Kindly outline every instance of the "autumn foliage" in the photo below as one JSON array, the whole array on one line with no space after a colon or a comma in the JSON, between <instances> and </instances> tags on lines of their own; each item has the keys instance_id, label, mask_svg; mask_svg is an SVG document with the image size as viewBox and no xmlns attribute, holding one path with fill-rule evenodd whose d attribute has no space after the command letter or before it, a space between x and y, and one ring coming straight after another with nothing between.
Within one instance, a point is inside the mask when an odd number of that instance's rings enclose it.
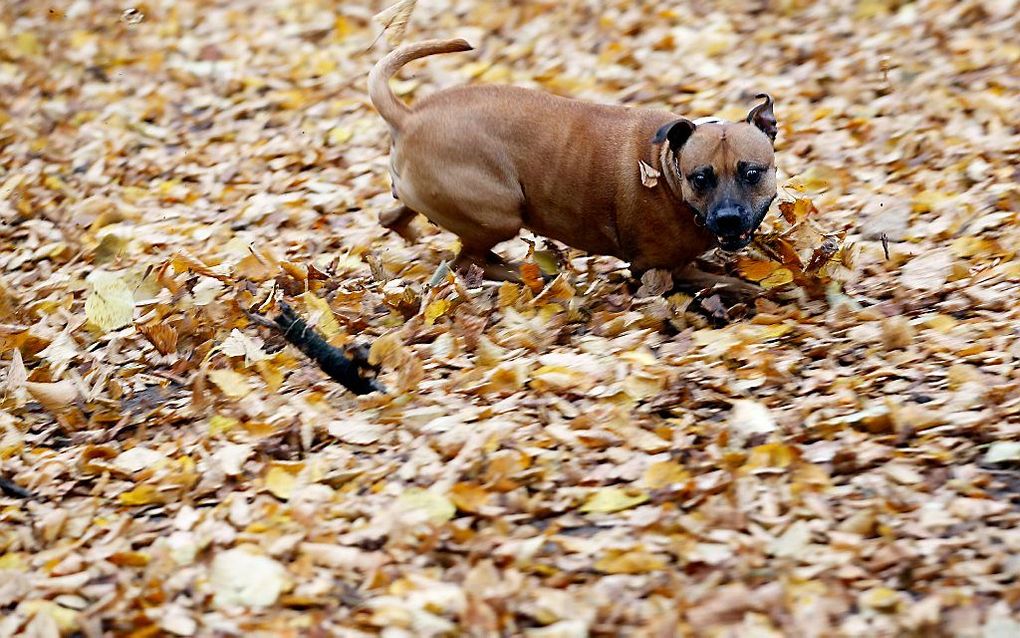
<instances>
[{"instance_id":1,"label":"autumn foliage","mask_svg":"<svg viewBox=\"0 0 1020 638\"><path fill-rule=\"evenodd\" d=\"M406 1L373 22L383 3L154 0L130 8L104 0L57 4L13 0L0 17L0 636L114 635L659 636L1020 636L1020 391L1017 131L1019 26L1015 3L994 0L633 2ZM679 290L664 272L633 280L623 263L529 237L500 249L523 263L523 285L484 282L477 271L451 272L456 239L419 219L420 242L410 245L377 225L378 214L391 206L385 127L368 102L364 76L388 46L381 22L392 39L467 37L477 51L418 61L393 86L410 103L438 88L463 83L512 83L596 101L668 108L690 117L742 118L756 93L767 90L777 101L780 196L755 242L738 255L707 254L703 267L759 284L762 297L747 302L710 290ZM357 396L334 381L271 325L283 301L328 344L380 370L381 391Z\"/></svg>"}]
</instances>

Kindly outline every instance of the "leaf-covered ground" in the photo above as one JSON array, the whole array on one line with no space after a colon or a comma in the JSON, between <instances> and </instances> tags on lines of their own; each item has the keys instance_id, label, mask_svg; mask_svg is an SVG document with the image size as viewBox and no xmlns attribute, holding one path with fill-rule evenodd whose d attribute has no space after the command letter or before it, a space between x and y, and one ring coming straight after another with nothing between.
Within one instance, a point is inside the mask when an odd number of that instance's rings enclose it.
<instances>
[{"instance_id":1,"label":"leaf-covered ground","mask_svg":"<svg viewBox=\"0 0 1020 638\"><path fill-rule=\"evenodd\" d=\"M424 240L411 246L377 226L377 214L390 206L386 130L366 99L365 74L387 47L371 17L386 5L314 1L151 1L128 10L114 2L6 0L0 23L0 635L450 635L1015 636L1020 634L1020 407L1018 157L1018 9L1015 0L633 2L422 0L413 12L406 39L464 36L478 51L416 62L393 85L410 101L438 88L471 82L512 83L600 101L664 107L689 116L741 117L763 89L777 98L781 198L757 247L722 262L769 289L753 308L728 307L712 294L661 296L668 283L651 275L639 291L619 262L542 245L529 259L560 274L544 291L531 266L528 286L489 284L444 273L456 239L423 223ZM371 343L389 393L352 396L247 312L273 315L277 298L287 300L335 344ZM517 240L505 252L527 258L528 244Z\"/></svg>"}]
</instances>

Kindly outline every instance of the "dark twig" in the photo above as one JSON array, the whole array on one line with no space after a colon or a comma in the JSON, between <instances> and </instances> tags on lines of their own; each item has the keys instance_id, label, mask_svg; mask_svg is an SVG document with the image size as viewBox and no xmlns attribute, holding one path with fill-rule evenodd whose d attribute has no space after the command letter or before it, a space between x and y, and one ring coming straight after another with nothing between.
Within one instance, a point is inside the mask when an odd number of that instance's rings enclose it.
<instances>
[{"instance_id":1,"label":"dark twig","mask_svg":"<svg viewBox=\"0 0 1020 638\"><path fill-rule=\"evenodd\" d=\"M886 233L881 233L881 241L884 252L885 259L886 261L890 260L889 243L888 237L887 237Z\"/></svg>"},{"instance_id":2,"label":"dark twig","mask_svg":"<svg viewBox=\"0 0 1020 638\"><path fill-rule=\"evenodd\" d=\"M354 393L361 395L376 391L385 392L384 388L375 379L379 368L368 363L368 348L363 346L349 349L346 352L327 343L317 331L300 318L294 309L287 302L279 301L280 314L272 320L255 313L247 313L248 317L256 323L280 332L284 338L311 359L329 376Z\"/></svg>"},{"instance_id":3,"label":"dark twig","mask_svg":"<svg viewBox=\"0 0 1020 638\"><path fill-rule=\"evenodd\" d=\"M1 476L0 477L0 490L3 494L12 498L18 498L25 499L32 498L32 493L19 485Z\"/></svg>"}]
</instances>

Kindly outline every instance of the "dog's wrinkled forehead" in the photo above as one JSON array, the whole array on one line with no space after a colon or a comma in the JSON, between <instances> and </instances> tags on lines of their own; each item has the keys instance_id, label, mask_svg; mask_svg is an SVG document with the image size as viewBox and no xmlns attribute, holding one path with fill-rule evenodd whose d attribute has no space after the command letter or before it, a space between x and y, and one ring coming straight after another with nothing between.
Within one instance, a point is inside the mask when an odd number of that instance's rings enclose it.
<instances>
[{"instance_id":1,"label":"dog's wrinkled forehead","mask_svg":"<svg viewBox=\"0 0 1020 638\"><path fill-rule=\"evenodd\" d=\"M774 149L770 139L753 125L745 122L728 122L712 118L702 118L695 121L696 128L682 148L680 154L680 168L685 173L701 166L712 165L720 172L734 168L738 162L746 162L770 168L774 162Z\"/></svg>"}]
</instances>

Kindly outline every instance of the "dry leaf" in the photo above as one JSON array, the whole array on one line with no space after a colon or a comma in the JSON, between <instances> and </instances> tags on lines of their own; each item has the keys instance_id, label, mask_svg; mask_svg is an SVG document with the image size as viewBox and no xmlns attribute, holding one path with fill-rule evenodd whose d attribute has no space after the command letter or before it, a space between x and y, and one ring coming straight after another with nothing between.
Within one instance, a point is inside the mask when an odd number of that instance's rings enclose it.
<instances>
[{"instance_id":1,"label":"dry leaf","mask_svg":"<svg viewBox=\"0 0 1020 638\"><path fill-rule=\"evenodd\" d=\"M591 494L579 510L585 513L613 513L634 507L648 501L648 495L643 493L631 493L619 488L602 488Z\"/></svg>"},{"instance_id":2,"label":"dry leaf","mask_svg":"<svg viewBox=\"0 0 1020 638\"><path fill-rule=\"evenodd\" d=\"M225 368L212 370L207 373L210 380L227 396L234 399L240 399L245 397L252 391L252 387L247 377L231 369Z\"/></svg>"},{"instance_id":3,"label":"dry leaf","mask_svg":"<svg viewBox=\"0 0 1020 638\"><path fill-rule=\"evenodd\" d=\"M214 596L213 602L218 607L232 607L236 606L260 608L274 604L287 585L286 571L281 564L270 558L256 554L245 548L236 548L218 552L213 560L210 572L209 586Z\"/></svg>"},{"instance_id":4,"label":"dry leaf","mask_svg":"<svg viewBox=\"0 0 1020 638\"><path fill-rule=\"evenodd\" d=\"M328 427L329 434L347 443L358 445L368 445L377 442L387 434L387 429L377 424L355 420L330 423Z\"/></svg>"},{"instance_id":5,"label":"dry leaf","mask_svg":"<svg viewBox=\"0 0 1020 638\"><path fill-rule=\"evenodd\" d=\"M396 46L402 42L411 16L415 7L417 0L402 0L373 16L373 20L382 26L390 46Z\"/></svg>"},{"instance_id":6,"label":"dry leaf","mask_svg":"<svg viewBox=\"0 0 1020 638\"><path fill-rule=\"evenodd\" d=\"M160 354L167 355L176 351L178 335L177 331L175 327L166 323L152 323L150 324L136 324L136 328L156 349Z\"/></svg>"},{"instance_id":7,"label":"dry leaf","mask_svg":"<svg viewBox=\"0 0 1020 638\"><path fill-rule=\"evenodd\" d=\"M456 508L446 497L433 491L416 488L405 490L398 498L397 503L399 508L405 511L413 511L421 513L425 519L434 523L444 523L452 519L456 512Z\"/></svg>"},{"instance_id":8,"label":"dry leaf","mask_svg":"<svg viewBox=\"0 0 1020 638\"><path fill-rule=\"evenodd\" d=\"M270 468L265 477L264 482L266 490L281 500L289 500L298 484L297 477L289 470L279 466L274 466Z\"/></svg>"},{"instance_id":9,"label":"dry leaf","mask_svg":"<svg viewBox=\"0 0 1020 638\"><path fill-rule=\"evenodd\" d=\"M55 414L61 414L66 412L75 405L78 398L78 390L72 382L66 380L51 383L29 382L24 382L24 386L30 395L35 400L47 410Z\"/></svg>"},{"instance_id":10,"label":"dry leaf","mask_svg":"<svg viewBox=\"0 0 1020 638\"><path fill-rule=\"evenodd\" d=\"M656 297L664 294L673 288L673 278L669 271L657 269L651 269L642 274L641 279L641 285L635 296L640 297Z\"/></svg>"},{"instance_id":11,"label":"dry leaf","mask_svg":"<svg viewBox=\"0 0 1020 638\"><path fill-rule=\"evenodd\" d=\"M85 313L90 323L106 333L128 325L132 322L134 310L134 300L131 290L119 274L105 271L97 270L90 274L87 279L90 288L85 305Z\"/></svg>"},{"instance_id":12,"label":"dry leaf","mask_svg":"<svg viewBox=\"0 0 1020 638\"><path fill-rule=\"evenodd\" d=\"M659 177L661 176L661 172L655 169L640 159L638 162L641 181L644 186L648 188L653 188L657 186Z\"/></svg>"}]
</instances>

